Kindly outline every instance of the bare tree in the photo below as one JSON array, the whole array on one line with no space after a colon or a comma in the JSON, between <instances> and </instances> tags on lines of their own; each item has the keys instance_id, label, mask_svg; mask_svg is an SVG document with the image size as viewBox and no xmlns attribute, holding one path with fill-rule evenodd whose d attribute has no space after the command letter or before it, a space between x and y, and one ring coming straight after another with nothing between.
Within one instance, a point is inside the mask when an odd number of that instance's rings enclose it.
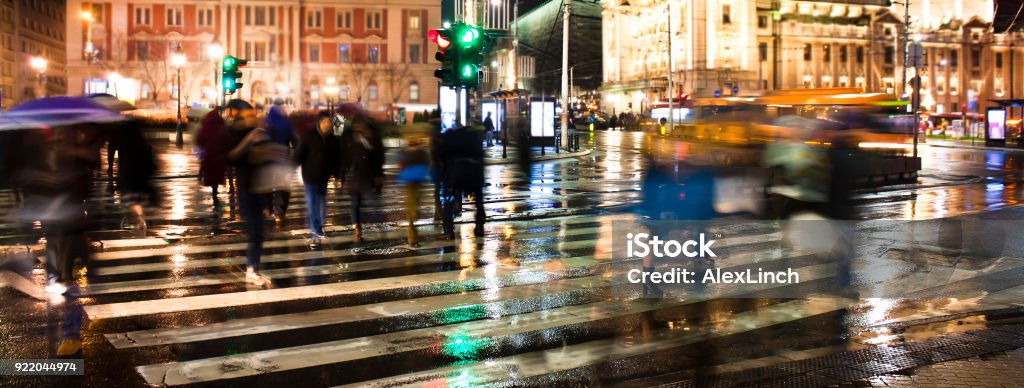
<instances>
[{"instance_id":1,"label":"bare tree","mask_svg":"<svg viewBox=\"0 0 1024 388\"><path fill-rule=\"evenodd\" d=\"M408 81L413 77L408 63L388 63L379 65L379 73L382 80L387 86L392 105L396 104L399 100L403 89Z\"/></svg>"},{"instance_id":2,"label":"bare tree","mask_svg":"<svg viewBox=\"0 0 1024 388\"><path fill-rule=\"evenodd\" d=\"M174 72L169 68L171 67L165 60L154 60L148 58L144 60L137 61L144 82L148 84L150 88L150 99L156 101L159 95L163 93L174 77Z\"/></svg>"},{"instance_id":3,"label":"bare tree","mask_svg":"<svg viewBox=\"0 0 1024 388\"><path fill-rule=\"evenodd\" d=\"M379 77L380 69L375 64L361 63L352 63L340 69L337 78L343 82L348 82L350 86L350 98L354 96L356 100L362 102L367 94L369 85Z\"/></svg>"}]
</instances>

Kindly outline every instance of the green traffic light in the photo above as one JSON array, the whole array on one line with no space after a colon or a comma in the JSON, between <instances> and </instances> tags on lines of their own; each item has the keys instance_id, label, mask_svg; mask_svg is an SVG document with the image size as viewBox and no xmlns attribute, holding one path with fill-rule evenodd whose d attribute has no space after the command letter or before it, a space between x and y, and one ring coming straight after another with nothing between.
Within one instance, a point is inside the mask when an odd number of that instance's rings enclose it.
<instances>
[{"instance_id":1,"label":"green traffic light","mask_svg":"<svg viewBox=\"0 0 1024 388\"><path fill-rule=\"evenodd\" d=\"M229 57L225 57L222 63L222 66L225 71L234 69L236 64L236 59L231 56L227 56Z\"/></svg>"},{"instance_id":2,"label":"green traffic light","mask_svg":"<svg viewBox=\"0 0 1024 388\"><path fill-rule=\"evenodd\" d=\"M479 37L479 31L475 28L471 27L467 27L466 29L461 32L460 41L464 43L474 43Z\"/></svg>"},{"instance_id":3,"label":"green traffic light","mask_svg":"<svg viewBox=\"0 0 1024 388\"><path fill-rule=\"evenodd\" d=\"M471 64L463 65L460 73L460 77L466 79L471 79L476 77L477 75L475 70L475 66Z\"/></svg>"}]
</instances>

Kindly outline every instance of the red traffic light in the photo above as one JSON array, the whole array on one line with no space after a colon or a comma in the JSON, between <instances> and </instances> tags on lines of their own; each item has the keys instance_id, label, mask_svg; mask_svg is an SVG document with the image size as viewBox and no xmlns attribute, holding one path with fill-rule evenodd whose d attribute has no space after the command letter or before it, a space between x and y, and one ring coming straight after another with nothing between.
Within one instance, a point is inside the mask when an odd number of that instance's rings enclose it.
<instances>
[{"instance_id":1,"label":"red traffic light","mask_svg":"<svg viewBox=\"0 0 1024 388\"><path fill-rule=\"evenodd\" d=\"M428 30L428 40L438 45L439 48L443 50L448 48L451 44L450 40L446 38L446 34L442 34L439 30L433 29Z\"/></svg>"}]
</instances>

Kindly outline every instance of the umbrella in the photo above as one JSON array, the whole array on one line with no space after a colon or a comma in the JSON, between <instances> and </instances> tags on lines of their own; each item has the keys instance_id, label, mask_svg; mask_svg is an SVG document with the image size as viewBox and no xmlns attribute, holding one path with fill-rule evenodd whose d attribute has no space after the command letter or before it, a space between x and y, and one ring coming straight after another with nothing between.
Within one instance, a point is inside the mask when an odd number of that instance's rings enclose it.
<instances>
[{"instance_id":1,"label":"umbrella","mask_svg":"<svg viewBox=\"0 0 1024 388\"><path fill-rule=\"evenodd\" d=\"M19 105L6 112L0 113L0 130L8 130L53 127L87 123L107 123L120 122L126 120L121 114L87 97L48 97L27 102Z\"/></svg>"}]
</instances>

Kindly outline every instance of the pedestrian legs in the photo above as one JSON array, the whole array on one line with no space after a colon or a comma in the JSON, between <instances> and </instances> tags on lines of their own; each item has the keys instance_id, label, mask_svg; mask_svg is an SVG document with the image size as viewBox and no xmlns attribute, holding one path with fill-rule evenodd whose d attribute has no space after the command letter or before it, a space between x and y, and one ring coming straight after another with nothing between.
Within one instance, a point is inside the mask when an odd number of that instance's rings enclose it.
<instances>
[{"instance_id":1,"label":"pedestrian legs","mask_svg":"<svg viewBox=\"0 0 1024 388\"><path fill-rule=\"evenodd\" d=\"M419 198L419 192L422 187L422 183L408 183L406 186L406 197L405 202L406 218L409 224L408 227L408 243L411 245L418 245L418 237L415 222L418 218Z\"/></svg>"},{"instance_id":2,"label":"pedestrian legs","mask_svg":"<svg viewBox=\"0 0 1024 388\"><path fill-rule=\"evenodd\" d=\"M354 231L354 239L357 243L363 241L363 234L360 210L364 198L362 192L358 190L351 190L350 192L351 214Z\"/></svg>"},{"instance_id":3,"label":"pedestrian legs","mask_svg":"<svg viewBox=\"0 0 1024 388\"><path fill-rule=\"evenodd\" d=\"M305 184L305 192L307 207L307 215L308 225L311 231L312 237L315 240L324 237L324 224L326 201L326 185L309 184Z\"/></svg>"},{"instance_id":4,"label":"pedestrian legs","mask_svg":"<svg viewBox=\"0 0 1024 388\"><path fill-rule=\"evenodd\" d=\"M262 196L243 190L238 191L240 203L248 237L247 260L247 268L259 273L260 269L261 254L263 239L263 218L262 213L263 205Z\"/></svg>"},{"instance_id":5,"label":"pedestrian legs","mask_svg":"<svg viewBox=\"0 0 1024 388\"><path fill-rule=\"evenodd\" d=\"M474 198L475 208L475 227L474 232L475 236L480 237L484 236L484 226L486 218L484 207L483 189L481 187L472 193Z\"/></svg>"}]
</instances>

